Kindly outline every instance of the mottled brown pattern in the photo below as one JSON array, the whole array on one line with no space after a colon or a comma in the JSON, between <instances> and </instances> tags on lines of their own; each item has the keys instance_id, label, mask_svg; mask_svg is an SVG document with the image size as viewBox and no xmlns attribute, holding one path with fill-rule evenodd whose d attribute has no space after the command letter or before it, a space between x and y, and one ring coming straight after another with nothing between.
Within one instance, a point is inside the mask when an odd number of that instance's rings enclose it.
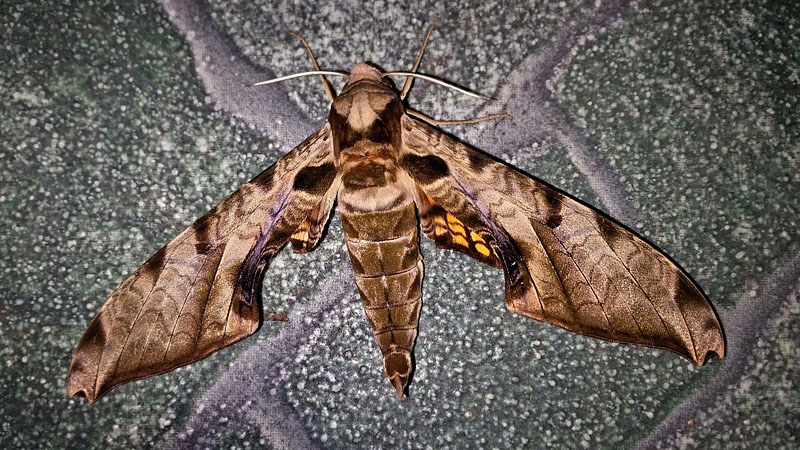
<instances>
[{"instance_id":1,"label":"mottled brown pattern","mask_svg":"<svg viewBox=\"0 0 800 450\"><path fill-rule=\"evenodd\" d=\"M571 331L607 339L669 349L701 365L709 352L724 356L724 342L718 320L707 299L680 269L659 251L600 213L499 162L491 161L476 165L475 151L408 117L403 117L404 161L430 161L426 168L408 171L425 193L458 219L475 217L477 211L498 242L495 249L503 260L506 276L522 276L522 287L507 279L506 301L509 308L523 315L552 323ZM504 234L510 239L507 252L499 244ZM520 251L521 258L509 257L504 253Z\"/></svg>"},{"instance_id":2,"label":"mottled brown pattern","mask_svg":"<svg viewBox=\"0 0 800 450\"><path fill-rule=\"evenodd\" d=\"M414 178L421 183L431 183L439 179L449 175L449 169L447 163L440 157L433 155L420 156L415 154L407 154L403 156L402 165L408 171L414 173Z\"/></svg>"},{"instance_id":3,"label":"mottled brown pattern","mask_svg":"<svg viewBox=\"0 0 800 450\"><path fill-rule=\"evenodd\" d=\"M251 294L242 293L240 266L258 242L260 247L247 277L257 279L265 261L281 248L288 238L331 186L335 187L332 145L325 138L331 130L326 126L217 206L160 250L126 280L111 296L92 321L76 349L68 377L69 395L83 394L91 403L117 385L135 379L168 371L197 360L222 347L248 336L259 326L259 312ZM300 171L307 167L317 167L313 192L290 189ZM273 175L283 182L276 184L269 182ZM250 283L253 290L256 280Z\"/></svg>"},{"instance_id":4,"label":"mottled brown pattern","mask_svg":"<svg viewBox=\"0 0 800 450\"><path fill-rule=\"evenodd\" d=\"M309 194L318 196L324 194L329 188L335 177L336 171L332 162L327 162L319 166L309 166L302 168L295 178L293 185L293 189L303 191Z\"/></svg>"},{"instance_id":5,"label":"mottled brown pattern","mask_svg":"<svg viewBox=\"0 0 800 450\"><path fill-rule=\"evenodd\" d=\"M685 273L656 249L600 213L406 116L400 99L382 79L379 70L362 63L355 66L340 96L334 100L326 126L216 207L159 251L121 285L91 322L75 353L68 378L69 395L83 394L92 402L119 383L175 369L247 336L258 328L261 281L269 259L290 240L296 252L308 252L318 243L334 202L338 199L346 243L365 313L384 359L384 373L401 397L413 370L412 357L421 307L423 267L418 245L418 217L423 232L441 247L454 249L505 272L506 305L517 313L587 335L669 349L701 365L709 352L725 355L721 329L709 302ZM263 318L281 320L284 316L270 315Z\"/></svg>"},{"instance_id":6,"label":"mottled brown pattern","mask_svg":"<svg viewBox=\"0 0 800 450\"><path fill-rule=\"evenodd\" d=\"M403 112L399 98L390 88L380 82L380 72L368 66L359 64L353 71L354 75L343 90L343 95L335 100L329 117L336 142L336 159L342 178L340 193L340 213L357 286L363 302L365 313L384 358L384 371L398 394L402 397L412 370L411 353L416 338L421 301L422 263L418 248L417 221L410 184L397 160L401 139L400 122Z\"/></svg>"}]
</instances>

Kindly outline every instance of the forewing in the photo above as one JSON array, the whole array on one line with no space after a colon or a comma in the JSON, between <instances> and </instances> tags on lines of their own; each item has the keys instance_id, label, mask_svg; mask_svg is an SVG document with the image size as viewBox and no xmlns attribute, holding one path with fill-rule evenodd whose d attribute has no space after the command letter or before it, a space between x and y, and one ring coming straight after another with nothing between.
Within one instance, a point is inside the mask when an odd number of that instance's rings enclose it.
<instances>
[{"instance_id":1,"label":"forewing","mask_svg":"<svg viewBox=\"0 0 800 450\"><path fill-rule=\"evenodd\" d=\"M91 403L115 386L128 381L168 371L200 359L214 351L252 334L259 326L258 290L267 260L283 246L298 227L324 198L335 195L336 173L333 163L330 129L327 125L211 210L154 255L128 278L109 298L92 321L80 341L74 354L68 377L68 391L71 396L82 393Z\"/></svg>"},{"instance_id":2,"label":"forewing","mask_svg":"<svg viewBox=\"0 0 800 450\"><path fill-rule=\"evenodd\" d=\"M553 324L574 332L607 339L670 349L700 365L709 351L724 356L724 343L719 322L707 299L684 272L659 251L604 215L501 163L465 146L424 124L404 116L402 164L421 192L490 245L497 255L496 259L476 258L491 265L500 265L505 271L507 306L517 313ZM453 244L436 236L436 244L464 252L464 245ZM421 221L425 223L424 207L420 207ZM426 203L419 193L416 201Z\"/></svg>"}]
</instances>

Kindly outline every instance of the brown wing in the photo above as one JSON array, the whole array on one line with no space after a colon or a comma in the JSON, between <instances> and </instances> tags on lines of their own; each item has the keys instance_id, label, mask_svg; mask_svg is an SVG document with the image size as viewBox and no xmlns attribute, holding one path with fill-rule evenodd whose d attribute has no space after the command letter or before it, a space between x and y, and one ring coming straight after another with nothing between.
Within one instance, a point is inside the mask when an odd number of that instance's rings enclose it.
<instances>
[{"instance_id":1,"label":"brown wing","mask_svg":"<svg viewBox=\"0 0 800 450\"><path fill-rule=\"evenodd\" d=\"M417 184L421 222L434 221L443 214L426 214L426 197L488 244L495 252L476 259L504 269L506 284L506 303L511 310L531 318L549 322L574 332L616 341L635 343L672 350L700 365L709 351L724 356L724 343L719 323L707 299L682 270L656 249L604 215L507 166L461 144L420 122L404 116L402 165ZM433 236L438 245L458 250L474 257L475 243L453 243L453 229L449 228L450 237Z\"/></svg>"},{"instance_id":2,"label":"brown wing","mask_svg":"<svg viewBox=\"0 0 800 450\"><path fill-rule=\"evenodd\" d=\"M293 233L323 199L335 195L336 173L333 163L331 128L327 125L218 205L171 241L131 275L106 302L89 325L75 351L68 376L68 392L70 396L81 393L91 402L121 383L168 371L200 359L220 348L240 340L254 332L259 325L258 291L267 260L285 244Z\"/></svg>"}]
</instances>

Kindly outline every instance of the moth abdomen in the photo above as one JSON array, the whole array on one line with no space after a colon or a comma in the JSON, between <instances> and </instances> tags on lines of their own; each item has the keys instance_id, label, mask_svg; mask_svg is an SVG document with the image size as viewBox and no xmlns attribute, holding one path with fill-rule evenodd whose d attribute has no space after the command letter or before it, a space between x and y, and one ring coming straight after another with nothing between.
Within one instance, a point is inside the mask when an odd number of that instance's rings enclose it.
<instances>
[{"instance_id":1,"label":"moth abdomen","mask_svg":"<svg viewBox=\"0 0 800 450\"><path fill-rule=\"evenodd\" d=\"M402 396L412 370L411 353L416 338L421 302L421 287L423 267L418 245L418 229L414 205L410 195L404 189L396 193L403 201L401 205L390 209L367 212L352 211L345 203L340 210L348 251L350 255L357 287L361 297L365 313L384 358L384 372L397 391L398 396Z\"/></svg>"}]
</instances>

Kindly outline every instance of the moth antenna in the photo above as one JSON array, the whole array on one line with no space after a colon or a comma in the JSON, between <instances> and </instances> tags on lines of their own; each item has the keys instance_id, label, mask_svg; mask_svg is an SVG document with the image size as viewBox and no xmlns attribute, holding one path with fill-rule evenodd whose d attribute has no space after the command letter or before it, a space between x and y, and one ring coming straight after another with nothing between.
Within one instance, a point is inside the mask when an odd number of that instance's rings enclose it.
<instances>
[{"instance_id":1,"label":"moth antenna","mask_svg":"<svg viewBox=\"0 0 800 450\"><path fill-rule=\"evenodd\" d=\"M494 114L477 118L456 120L438 120L417 111L407 108L406 109L406 113L411 116L415 117L435 126L463 124L472 124L495 119L502 118L512 120L514 119L511 115L504 113Z\"/></svg>"},{"instance_id":2,"label":"moth antenna","mask_svg":"<svg viewBox=\"0 0 800 450\"><path fill-rule=\"evenodd\" d=\"M398 71L396 72L389 72L381 74L383 77L390 76L404 76L424 79L430 82L444 86L469 96L486 100L495 100L495 99L478 94L458 87L452 84L442 81L430 76L411 72Z\"/></svg>"},{"instance_id":3,"label":"moth antenna","mask_svg":"<svg viewBox=\"0 0 800 450\"><path fill-rule=\"evenodd\" d=\"M289 35L295 37L300 40L305 47L307 51L310 56L316 71L321 71L320 67L317 62L312 50L304 38L298 34L290 31ZM319 75L322 82L327 95L332 102L336 99L331 85L324 75Z\"/></svg>"},{"instance_id":4,"label":"moth antenna","mask_svg":"<svg viewBox=\"0 0 800 450\"><path fill-rule=\"evenodd\" d=\"M435 16L433 23L429 27L426 33L423 43L411 72L416 73L418 69L422 59L425 50L428 43L434 27L439 21L439 17ZM406 80L399 96L402 101L409 91L412 86L413 82L413 77L408 76Z\"/></svg>"},{"instance_id":5,"label":"moth antenna","mask_svg":"<svg viewBox=\"0 0 800 450\"><path fill-rule=\"evenodd\" d=\"M268 80L246 85L243 87L252 87L261 86L274 83L281 82L287 80L301 77L305 76L322 75L341 76L345 77L349 77L349 73L344 72L315 70L315 71L302 72L284 76Z\"/></svg>"}]
</instances>

